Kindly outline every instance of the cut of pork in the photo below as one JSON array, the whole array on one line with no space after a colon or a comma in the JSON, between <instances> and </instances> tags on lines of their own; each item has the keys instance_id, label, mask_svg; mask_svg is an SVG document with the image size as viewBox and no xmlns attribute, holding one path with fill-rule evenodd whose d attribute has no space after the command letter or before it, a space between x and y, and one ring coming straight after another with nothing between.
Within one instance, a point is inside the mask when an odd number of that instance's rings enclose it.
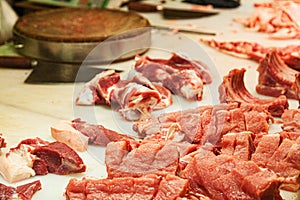
<instances>
[{"instance_id":1,"label":"cut of pork","mask_svg":"<svg viewBox=\"0 0 300 200\"><path fill-rule=\"evenodd\" d=\"M223 81L219 88L219 97L221 103L229 103L236 102L253 105L259 105L265 108L271 115L276 117L280 117L284 110L288 108L288 102L286 96L282 95L276 98L270 99L264 99L253 96L246 88L244 82L244 74L247 69L241 68L243 69L234 69L229 72L229 74L223 77Z\"/></svg>"},{"instance_id":2,"label":"cut of pork","mask_svg":"<svg viewBox=\"0 0 300 200\"><path fill-rule=\"evenodd\" d=\"M166 176L167 174L171 174L175 175L178 167L179 157L179 152L176 146L164 141L155 141L141 142L140 144L134 143L132 146L130 142L124 141L118 142L112 142L107 145L105 156L105 163L107 168L108 178L119 177L125 177L129 176L134 177L139 177L148 174L156 174L162 176Z\"/></svg>"},{"instance_id":3,"label":"cut of pork","mask_svg":"<svg viewBox=\"0 0 300 200\"><path fill-rule=\"evenodd\" d=\"M0 157L2 152L1 149L1 148L5 148L7 144L6 143L4 137L3 139L1 132L0 135Z\"/></svg>"},{"instance_id":4,"label":"cut of pork","mask_svg":"<svg viewBox=\"0 0 300 200\"><path fill-rule=\"evenodd\" d=\"M29 183L15 187L7 186L3 184L0 183L0 199L5 200L11 200L15 199L24 200L31 200L34 194L38 191L42 189L40 181L36 181Z\"/></svg>"},{"instance_id":5,"label":"cut of pork","mask_svg":"<svg viewBox=\"0 0 300 200\"><path fill-rule=\"evenodd\" d=\"M164 178L156 175L151 174L141 177L135 178L131 177L127 177L108 179L98 179L84 178L81 180L72 179L70 180L65 192L67 200L75 199L80 200L105 199L116 200L122 199L141 200L174 200L180 197L184 196L188 189L188 180L177 177L178 176L169 175Z\"/></svg>"},{"instance_id":6,"label":"cut of pork","mask_svg":"<svg viewBox=\"0 0 300 200\"><path fill-rule=\"evenodd\" d=\"M298 91L292 88L296 80L296 76L299 72L287 66L274 50L270 53L261 61L257 70L259 73L258 85L256 87L256 91L261 94L271 96L278 97L276 96L284 95L288 98L298 99Z\"/></svg>"},{"instance_id":7,"label":"cut of pork","mask_svg":"<svg viewBox=\"0 0 300 200\"><path fill-rule=\"evenodd\" d=\"M300 132L300 110L298 109L292 109L290 110L285 110L281 117L283 124L282 123L282 128L284 131L295 132Z\"/></svg>"}]
</instances>

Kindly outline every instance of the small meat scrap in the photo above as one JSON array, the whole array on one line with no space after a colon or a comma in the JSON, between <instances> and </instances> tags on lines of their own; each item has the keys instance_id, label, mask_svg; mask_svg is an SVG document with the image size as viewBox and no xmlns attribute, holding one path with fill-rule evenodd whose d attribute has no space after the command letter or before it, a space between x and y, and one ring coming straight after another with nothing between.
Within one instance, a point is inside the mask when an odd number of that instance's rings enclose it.
<instances>
[{"instance_id":1,"label":"small meat scrap","mask_svg":"<svg viewBox=\"0 0 300 200\"><path fill-rule=\"evenodd\" d=\"M15 187L7 186L3 184L0 183L0 199L3 200L11 200L15 199L24 200L31 200L34 194L38 191L42 189L41 182L38 180L36 181Z\"/></svg>"},{"instance_id":2,"label":"small meat scrap","mask_svg":"<svg viewBox=\"0 0 300 200\"><path fill-rule=\"evenodd\" d=\"M230 103L228 104L223 104L211 106L200 106L194 109L191 109L166 113L138 122L133 124L133 130L137 132L139 136L145 139L159 138L164 140L181 141L188 141L188 142L202 145L208 142L214 144L218 144L221 140L222 136L227 133L232 132L250 131L256 134L268 132L270 122L273 118L265 109L258 105L247 105L235 103Z\"/></svg>"},{"instance_id":3,"label":"small meat scrap","mask_svg":"<svg viewBox=\"0 0 300 200\"><path fill-rule=\"evenodd\" d=\"M279 189L282 179L277 176L274 172L262 169L252 161L247 161L241 160L229 155L222 154L217 156L213 154L199 154L192 159L183 172L184 177L190 181L191 190L201 192L215 200L234 199L246 199L250 200L259 199L281 199Z\"/></svg>"},{"instance_id":4,"label":"small meat scrap","mask_svg":"<svg viewBox=\"0 0 300 200\"><path fill-rule=\"evenodd\" d=\"M296 84L296 76L299 72L293 69L286 65L283 61L278 55L276 51L272 51L271 53L267 54L267 56L261 61L257 70L259 73L258 85L256 87L256 91L260 94L277 97L284 94L287 98L298 99L299 97L298 90L292 86Z\"/></svg>"},{"instance_id":5,"label":"small meat scrap","mask_svg":"<svg viewBox=\"0 0 300 200\"><path fill-rule=\"evenodd\" d=\"M98 145L102 146L106 146L108 143L112 142L134 140L134 139L124 134L121 134L115 131L108 129L101 125L93 124L85 122L78 118L71 121L70 124L75 130L87 137L88 137L88 143Z\"/></svg>"},{"instance_id":6,"label":"small meat scrap","mask_svg":"<svg viewBox=\"0 0 300 200\"><path fill-rule=\"evenodd\" d=\"M293 132L300 132L300 109L291 109L289 110L285 110L281 117L283 123L282 128L284 131Z\"/></svg>"},{"instance_id":7,"label":"small meat scrap","mask_svg":"<svg viewBox=\"0 0 300 200\"><path fill-rule=\"evenodd\" d=\"M280 117L286 108L288 110L288 102L286 97L282 94L278 94L278 98L268 99L264 99L253 96L246 88L244 82L244 74L247 69L241 68L243 69L234 69L229 72L229 74L223 77L223 81L219 88L219 98L221 103L228 103L237 102L245 104L255 105L259 105L263 107L275 117Z\"/></svg>"},{"instance_id":8,"label":"small meat scrap","mask_svg":"<svg viewBox=\"0 0 300 200\"><path fill-rule=\"evenodd\" d=\"M208 84L212 82L211 76L209 72L207 67L199 61L194 61L174 53L173 53L170 59L155 59L147 57L136 56L135 70L142 73L146 77L152 82L156 82L161 84L167 88L173 93L177 95L181 96L189 100L201 100L203 92L203 84Z\"/></svg>"},{"instance_id":9,"label":"small meat scrap","mask_svg":"<svg viewBox=\"0 0 300 200\"><path fill-rule=\"evenodd\" d=\"M6 143L4 137L3 139L1 132L0 135L0 157L2 152L1 149L1 148L5 148L7 144Z\"/></svg>"},{"instance_id":10,"label":"small meat scrap","mask_svg":"<svg viewBox=\"0 0 300 200\"><path fill-rule=\"evenodd\" d=\"M233 20L240 23L251 30L262 32L269 33L269 38L276 39L294 39L300 37L299 26L300 28L300 17L298 12L300 8L300 5L298 1L274 1L266 3L255 3L255 10L249 17L243 18L238 18Z\"/></svg>"},{"instance_id":11,"label":"small meat scrap","mask_svg":"<svg viewBox=\"0 0 300 200\"><path fill-rule=\"evenodd\" d=\"M170 175L165 176L167 177L162 177L152 174L148 175L134 178L135 177L124 177L108 179L100 179L84 178L81 180L72 179L70 180L65 192L67 200L75 199L79 200L100 199L104 199L117 200L121 199L142 200L174 200L185 195L188 188L188 180L176 176Z\"/></svg>"},{"instance_id":12,"label":"small meat scrap","mask_svg":"<svg viewBox=\"0 0 300 200\"><path fill-rule=\"evenodd\" d=\"M108 178L123 177L140 177L147 174L156 174L160 176L166 176L167 174L171 174L175 175L178 167L179 157L179 152L176 146L164 141L151 141L131 144L130 142L126 141L122 141L118 142L112 142L107 145L105 156L105 163L107 168Z\"/></svg>"},{"instance_id":13,"label":"small meat scrap","mask_svg":"<svg viewBox=\"0 0 300 200\"><path fill-rule=\"evenodd\" d=\"M282 47L267 47L255 42L241 41L217 41L213 39L210 40L202 39L200 41L227 54L241 58L251 59L258 62L262 61L266 57L269 52L275 51L283 62L288 66L298 71L300 70L300 55L299 53L300 49L300 45L289 45Z\"/></svg>"}]
</instances>

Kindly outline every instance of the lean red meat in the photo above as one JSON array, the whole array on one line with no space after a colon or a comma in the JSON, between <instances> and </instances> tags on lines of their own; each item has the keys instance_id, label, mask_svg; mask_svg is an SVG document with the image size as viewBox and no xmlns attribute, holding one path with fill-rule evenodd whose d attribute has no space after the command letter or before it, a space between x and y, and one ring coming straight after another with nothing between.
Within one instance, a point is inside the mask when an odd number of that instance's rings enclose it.
<instances>
[{"instance_id":1,"label":"lean red meat","mask_svg":"<svg viewBox=\"0 0 300 200\"><path fill-rule=\"evenodd\" d=\"M34 194L38 191L42 189L42 187L40 181L35 181L30 183L29 183L15 187L7 186L3 184L0 183L0 199L3 200L11 200L15 199L24 200L31 200Z\"/></svg>"},{"instance_id":2,"label":"lean red meat","mask_svg":"<svg viewBox=\"0 0 300 200\"><path fill-rule=\"evenodd\" d=\"M283 47L266 47L262 45L255 42L239 41L224 41L222 42L214 40L209 40L201 39L201 41L209 46L210 46L228 54L239 57L251 59L258 62L265 58L267 54L273 51L276 51L279 57L283 60L285 64L292 68L299 71L300 69L300 55L299 53L300 49L300 45L290 45Z\"/></svg>"},{"instance_id":3,"label":"lean red meat","mask_svg":"<svg viewBox=\"0 0 300 200\"><path fill-rule=\"evenodd\" d=\"M136 56L135 70L142 73L146 77L152 82L156 82L161 84L167 88L173 93L177 95L181 96L189 100L201 100L203 91L203 84L208 84L212 82L210 74L207 67L202 63L198 61L193 61L174 53L173 52L171 58L165 60L163 59L155 59L147 57Z\"/></svg>"},{"instance_id":4,"label":"lean red meat","mask_svg":"<svg viewBox=\"0 0 300 200\"><path fill-rule=\"evenodd\" d=\"M244 74L247 69L241 68L243 69L234 69L229 72L229 74L223 77L223 81L219 88L219 98L221 103L231 103L236 102L253 105L258 105L270 112L272 116L277 117L281 116L285 109L288 109L288 102L286 96L281 95L276 98L270 99L264 99L253 96L246 88L244 82ZM258 70L260 71L260 67ZM267 74L264 75L267 76Z\"/></svg>"},{"instance_id":5,"label":"lean red meat","mask_svg":"<svg viewBox=\"0 0 300 200\"><path fill-rule=\"evenodd\" d=\"M255 11L249 17L243 18L238 18L234 20L240 23L252 30L262 32L269 33L269 38L276 39L291 39L300 37L300 14L299 16L300 5L299 1L295 0L296 1L274 1L267 3L255 3Z\"/></svg>"}]
</instances>

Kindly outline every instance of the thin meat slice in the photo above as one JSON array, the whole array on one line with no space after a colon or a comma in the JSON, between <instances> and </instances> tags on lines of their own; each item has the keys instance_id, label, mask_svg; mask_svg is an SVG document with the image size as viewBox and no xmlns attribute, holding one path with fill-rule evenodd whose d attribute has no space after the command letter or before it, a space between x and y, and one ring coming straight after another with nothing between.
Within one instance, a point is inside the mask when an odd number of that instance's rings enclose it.
<instances>
[{"instance_id":1,"label":"thin meat slice","mask_svg":"<svg viewBox=\"0 0 300 200\"><path fill-rule=\"evenodd\" d=\"M166 176L167 174L171 174L175 175L178 167L179 157L179 153L177 147L168 143L164 141L151 141L143 142L139 144L130 144L130 142L121 141L119 142L112 142L107 145L105 156L105 161L109 178L118 177L124 177L128 176L135 177L140 177L147 174L156 174L162 176Z\"/></svg>"},{"instance_id":2,"label":"thin meat slice","mask_svg":"<svg viewBox=\"0 0 300 200\"><path fill-rule=\"evenodd\" d=\"M6 143L4 137L3 139L1 132L0 135L0 157L2 153L1 149L6 147L7 144Z\"/></svg>"},{"instance_id":3,"label":"thin meat slice","mask_svg":"<svg viewBox=\"0 0 300 200\"><path fill-rule=\"evenodd\" d=\"M279 117L284 111L284 110L288 108L288 102L285 96L283 95L280 96L276 98L270 99L263 99L253 96L246 88L244 84L244 74L246 70L247 69L241 68L243 69L234 69L229 72L229 74L223 77L223 81L221 85L219 87L219 98L221 103L227 103L236 102L253 105L259 105L263 107L269 112L270 112L272 116Z\"/></svg>"},{"instance_id":4,"label":"thin meat slice","mask_svg":"<svg viewBox=\"0 0 300 200\"><path fill-rule=\"evenodd\" d=\"M25 200L31 200L34 194L38 191L42 189L41 184L39 180L36 181L22 185L15 187L7 186L3 184L0 183L0 199L7 200L12 200L18 198L16 199Z\"/></svg>"},{"instance_id":5,"label":"thin meat slice","mask_svg":"<svg viewBox=\"0 0 300 200\"><path fill-rule=\"evenodd\" d=\"M298 109L293 109L289 110L285 110L281 117L283 123L282 128L284 131L293 132L300 132L300 110Z\"/></svg>"},{"instance_id":6,"label":"thin meat slice","mask_svg":"<svg viewBox=\"0 0 300 200\"><path fill-rule=\"evenodd\" d=\"M81 180L71 179L68 184L65 192L67 200L76 199L80 200L103 199L117 200L121 199L144 200L160 199L161 200L174 200L184 196L188 188L188 181L185 179L170 175L164 178L152 174L150 174L145 176L136 178L130 177L125 177L109 179L94 179L84 178Z\"/></svg>"},{"instance_id":7,"label":"thin meat slice","mask_svg":"<svg viewBox=\"0 0 300 200\"><path fill-rule=\"evenodd\" d=\"M102 146L106 146L108 143L113 142L121 141L134 140L134 139L124 134L121 134L115 131L108 129L101 125L93 124L85 122L78 118L71 121L70 124L73 128L81 134L87 137L90 144L93 144Z\"/></svg>"},{"instance_id":8,"label":"thin meat slice","mask_svg":"<svg viewBox=\"0 0 300 200\"><path fill-rule=\"evenodd\" d=\"M292 88L294 84L296 76L299 72L287 66L274 50L266 56L261 62L257 70L259 73L259 77L258 84L256 87L256 91L261 94L277 97L277 96L284 95L288 98L298 99L297 91Z\"/></svg>"}]
</instances>

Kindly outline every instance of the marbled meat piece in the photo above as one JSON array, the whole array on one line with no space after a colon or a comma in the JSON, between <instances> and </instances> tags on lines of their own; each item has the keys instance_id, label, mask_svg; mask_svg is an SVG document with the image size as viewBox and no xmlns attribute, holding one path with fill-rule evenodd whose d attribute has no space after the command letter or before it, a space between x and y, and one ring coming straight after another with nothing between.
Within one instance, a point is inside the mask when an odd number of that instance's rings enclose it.
<instances>
[{"instance_id":1,"label":"marbled meat piece","mask_svg":"<svg viewBox=\"0 0 300 200\"><path fill-rule=\"evenodd\" d=\"M31 200L34 194L38 191L42 189L42 188L41 184L39 180L32 182L22 185L16 187L8 186L5 185L0 183L0 199L5 200L12 200L18 198L16 199L25 200Z\"/></svg>"},{"instance_id":2,"label":"marbled meat piece","mask_svg":"<svg viewBox=\"0 0 300 200\"><path fill-rule=\"evenodd\" d=\"M180 178L176 176L170 175L165 176L167 177L162 177L155 175L152 174L136 178L132 177L124 177L108 179L94 179L84 178L81 180L71 179L68 184L65 192L67 200L76 199L80 200L103 199L117 200L121 199L144 200L174 200L179 197L183 197L188 189L188 180Z\"/></svg>"},{"instance_id":3,"label":"marbled meat piece","mask_svg":"<svg viewBox=\"0 0 300 200\"><path fill-rule=\"evenodd\" d=\"M121 134L115 131L108 129L101 125L93 124L85 122L78 118L71 121L71 125L75 130L88 137L89 143L102 146L106 146L109 142L132 140L134 139L124 134Z\"/></svg>"},{"instance_id":4,"label":"marbled meat piece","mask_svg":"<svg viewBox=\"0 0 300 200\"><path fill-rule=\"evenodd\" d=\"M203 84L208 84L212 82L212 79L207 67L202 63L198 61L194 61L174 53L169 59L155 59L147 57L136 56L135 70L141 73L151 81L156 82L161 84L167 88L173 93L177 95L181 96L189 100L201 100L203 92Z\"/></svg>"},{"instance_id":5,"label":"marbled meat piece","mask_svg":"<svg viewBox=\"0 0 300 200\"><path fill-rule=\"evenodd\" d=\"M300 109L291 109L289 110L285 110L281 117L283 123L282 128L284 131L295 132L300 132Z\"/></svg>"},{"instance_id":6,"label":"marbled meat piece","mask_svg":"<svg viewBox=\"0 0 300 200\"><path fill-rule=\"evenodd\" d=\"M108 178L121 177L125 177L129 176L134 177L140 177L147 174L156 174L162 176L166 176L167 174L171 174L175 175L178 167L179 159L179 152L176 146L164 141L146 141L139 144L136 143L132 144L127 141L121 141L117 142L112 142L107 145L105 156L105 163L107 168Z\"/></svg>"},{"instance_id":7,"label":"marbled meat piece","mask_svg":"<svg viewBox=\"0 0 300 200\"><path fill-rule=\"evenodd\" d=\"M56 174L63 175L74 173L78 173L85 172L86 170L86 166L83 162L83 161L77 153L71 148L65 144L60 142L52 142L47 145L36 147L32 152L33 155L35 155L45 163L48 172ZM36 164L34 163L34 165L38 165Z\"/></svg>"},{"instance_id":8,"label":"marbled meat piece","mask_svg":"<svg viewBox=\"0 0 300 200\"><path fill-rule=\"evenodd\" d=\"M258 85L256 87L256 91L260 94L277 97L284 94L287 98L298 99L298 91L292 87L295 83L296 79L296 76L299 72L291 68L285 64L276 51L271 51L273 52L268 53L265 58L261 61L257 70L259 73Z\"/></svg>"},{"instance_id":9,"label":"marbled meat piece","mask_svg":"<svg viewBox=\"0 0 300 200\"><path fill-rule=\"evenodd\" d=\"M260 169L258 165L251 161L246 161L238 159L232 156L222 154L217 156L212 154L199 154L192 159L183 172L183 176L190 181L191 190L199 191L199 187L203 191L210 197L215 200L234 199L281 199L279 192L279 187L282 180L273 172Z\"/></svg>"},{"instance_id":10,"label":"marbled meat piece","mask_svg":"<svg viewBox=\"0 0 300 200\"><path fill-rule=\"evenodd\" d=\"M264 99L253 96L246 88L244 82L244 74L247 69L241 68L243 69L234 69L229 72L229 74L223 77L223 81L219 88L219 98L221 103L226 103L239 102L239 103L259 105L265 108L269 112L273 115L271 116L280 117L286 108L287 110L289 105L286 96L282 95L276 98L268 99Z\"/></svg>"}]
</instances>

